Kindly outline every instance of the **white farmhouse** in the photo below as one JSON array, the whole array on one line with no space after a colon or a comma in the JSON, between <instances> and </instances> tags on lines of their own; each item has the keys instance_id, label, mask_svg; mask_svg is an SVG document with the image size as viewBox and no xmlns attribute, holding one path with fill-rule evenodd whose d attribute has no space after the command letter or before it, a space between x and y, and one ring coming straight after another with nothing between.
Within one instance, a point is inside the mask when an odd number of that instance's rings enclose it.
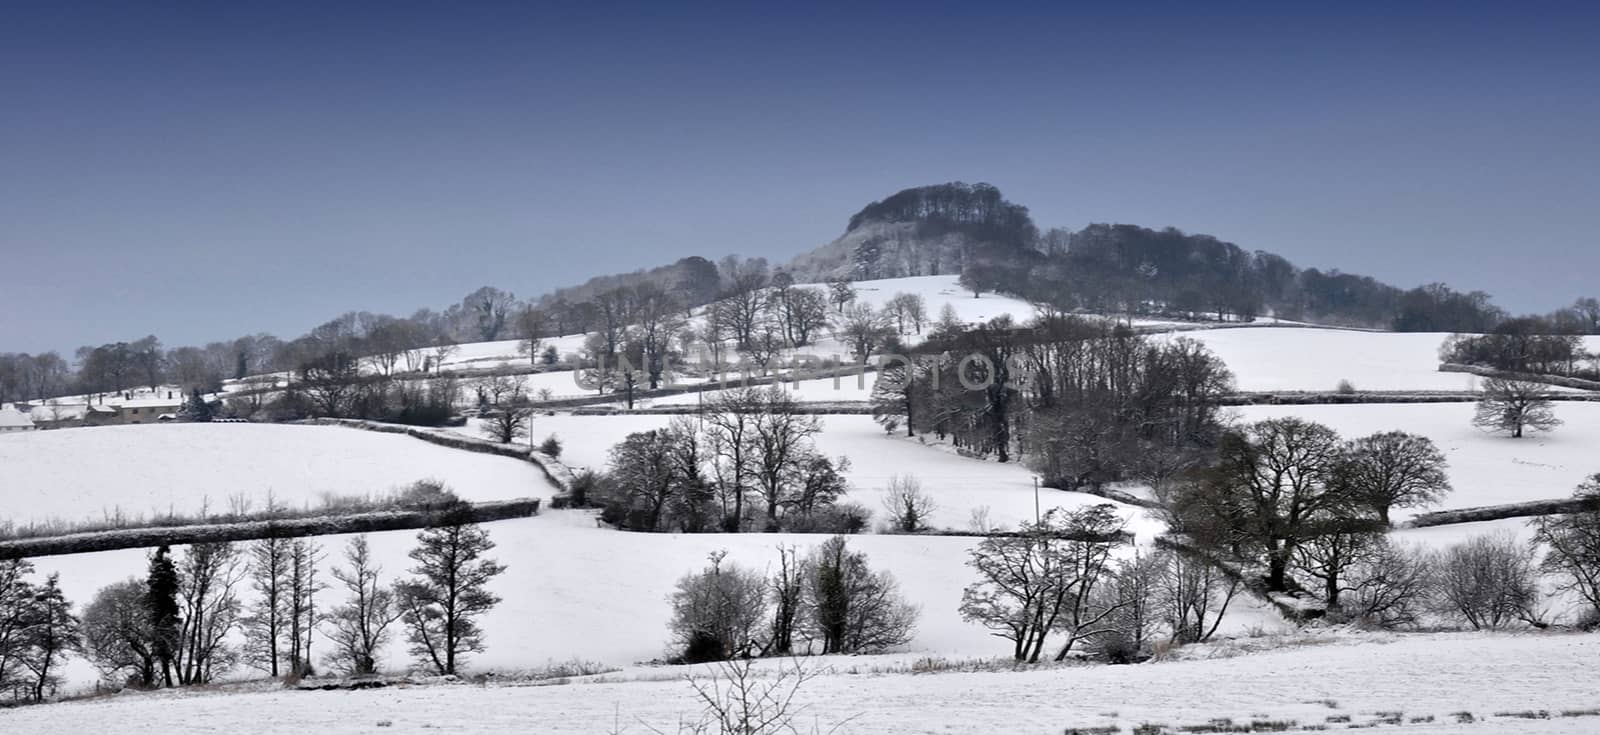
<instances>
[{"instance_id":1,"label":"white farmhouse","mask_svg":"<svg viewBox=\"0 0 1600 735\"><path fill-rule=\"evenodd\" d=\"M35 430L37 427L29 416L16 409L11 403L0 405L0 433Z\"/></svg>"}]
</instances>

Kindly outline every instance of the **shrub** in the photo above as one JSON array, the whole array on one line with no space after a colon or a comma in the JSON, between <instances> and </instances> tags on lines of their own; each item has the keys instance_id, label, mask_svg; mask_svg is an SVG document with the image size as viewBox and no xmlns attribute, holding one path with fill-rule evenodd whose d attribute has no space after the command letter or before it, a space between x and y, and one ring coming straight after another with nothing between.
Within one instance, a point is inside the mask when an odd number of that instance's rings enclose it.
<instances>
[{"instance_id":1,"label":"shrub","mask_svg":"<svg viewBox=\"0 0 1600 735\"><path fill-rule=\"evenodd\" d=\"M858 503L840 503L832 505L825 506L809 514L784 517L786 530L799 533L819 533L839 535L852 535L861 533L868 528L872 513L869 509Z\"/></svg>"},{"instance_id":2,"label":"shrub","mask_svg":"<svg viewBox=\"0 0 1600 735\"><path fill-rule=\"evenodd\" d=\"M557 436L553 434L543 440L539 446L539 451L553 458L559 458L561 454L563 447Z\"/></svg>"},{"instance_id":3,"label":"shrub","mask_svg":"<svg viewBox=\"0 0 1600 735\"><path fill-rule=\"evenodd\" d=\"M1542 627L1536 608L1539 600L1533 548L1520 542L1507 532L1476 537L1445 550L1439 558L1435 586L1436 603L1441 614L1464 622L1474 629L1501 629L1520 621Z\"/></svg>"},{"instance_id":4,"label":"shrub","mask_svg":"<svg viewBox=\"0 0 1600 735\"><path fill-rule=\"evenodd\" d=\"M764 625L767 608L765 581L761 574L724 562L726 551L710 554L710 566L699 572L686 575L679 580L671 597L672 615L669 625L675 643L682 647L684 662L698 662L729 659L747 655L760 648L757 638Z\"/></svg>"},{"instance_id":5,"label":"shrub","mask_svg":"<svg viewBox=\"0 0 1600 735\"><path fill-rule=\"evenodd\" d=\"M1353 383L1347 379L1341 379L1337 384L1336 389L1337 393L1344 395L1356 394L1357 390Z\"/></svg>"}]
</instances>

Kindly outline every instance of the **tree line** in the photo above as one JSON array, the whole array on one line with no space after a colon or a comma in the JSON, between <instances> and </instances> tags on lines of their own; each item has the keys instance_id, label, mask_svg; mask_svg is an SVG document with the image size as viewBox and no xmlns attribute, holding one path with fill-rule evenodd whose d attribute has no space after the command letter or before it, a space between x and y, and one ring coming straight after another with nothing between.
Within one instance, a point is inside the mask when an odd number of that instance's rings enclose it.
<instances>
[{"instance_id":1,"label":"tree line","mask_svg":"<svg viewBox=\"0 0 1600 735\"><path fill-rule=\"evenodd\" d=\"M245 665L268 676L297 678L315 674L318 661L342 675L376 674L386 648L400 634L418 670L441 675L456 674L471 654L484 651L485 639L477 620L500 601L487 587L506 567L484 556L495 546L478 524L447 522L418 533L410 578L386 581L365 536L351 538L329 580L322 577L326 550L310 539L267 538L252 542L195 544L176 555L165 545L151 554L145 574L102 588L80 613L63 597L56 574L40 585L29 579L34 567L26 560L0 562L0 691L16 701L46 701L60 688L62 660L80 655L94 665L108 686L146 688L202 685ZM313 651L316 641L326 641L331 651ZM330 589L343 594L330 605L327 600Z\"/></svg>"}]
</instances>

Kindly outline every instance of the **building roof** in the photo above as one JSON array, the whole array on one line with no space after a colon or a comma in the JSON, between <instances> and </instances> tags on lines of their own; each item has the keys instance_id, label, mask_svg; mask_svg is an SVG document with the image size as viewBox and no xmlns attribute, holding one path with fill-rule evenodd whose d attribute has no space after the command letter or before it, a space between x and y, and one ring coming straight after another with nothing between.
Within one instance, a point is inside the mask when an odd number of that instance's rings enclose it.
<instances>
[{"instance_id":1,"label":"building roof","mask_svg":"<svg viewBox=\"0 0 1600 735\"><path fill-rule=\"evenodd\" d=\"M175 398L173 399L138 399L121 401L114 404L116 408L180 408L185 402L181 399Z\"/></svg>"},{"instance_id":2,"label":"building roof","mask_svg":"<svg viewBox=\"0 0 1600 735\"><path fill-rule=\"evenodd\" d=\"M34 426L34 422L26 415L15 409L10 403L0 407L0 428L29 428Z\"/></svg>"}]
</instances>

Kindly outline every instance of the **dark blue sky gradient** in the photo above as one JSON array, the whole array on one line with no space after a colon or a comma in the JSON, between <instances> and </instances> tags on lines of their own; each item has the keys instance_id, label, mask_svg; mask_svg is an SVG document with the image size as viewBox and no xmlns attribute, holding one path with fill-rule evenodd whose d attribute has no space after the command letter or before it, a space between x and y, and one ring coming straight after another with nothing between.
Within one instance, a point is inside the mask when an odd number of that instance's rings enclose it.
<instances>
[{"instance_id":1,"label":"dark blue sky gradient","mask_svg":"<svg viewBox=\"0 0 1600 735\"><path fill-rule=\"evenodd\" d=\"M605 273L733 252L781 261L834 238L860 206L904 187L955 180L993 182L1045 227L1108 221L1182 228L1281 253L1303 266L1337 267L1407 286L1435 280L1489 292L1512 310L1547 310L1600 290L1595 214L1600 205L1600 12L1585 4L1355 3L1158 3L1120 11L1057 4L643 4L285 3L0 3L0 340L0 351L37 351L156 334L173 346L268 330L289 338L347 309L396 312L446 304L486 282L529 296Z\"/></svg>"}]
</instances>

